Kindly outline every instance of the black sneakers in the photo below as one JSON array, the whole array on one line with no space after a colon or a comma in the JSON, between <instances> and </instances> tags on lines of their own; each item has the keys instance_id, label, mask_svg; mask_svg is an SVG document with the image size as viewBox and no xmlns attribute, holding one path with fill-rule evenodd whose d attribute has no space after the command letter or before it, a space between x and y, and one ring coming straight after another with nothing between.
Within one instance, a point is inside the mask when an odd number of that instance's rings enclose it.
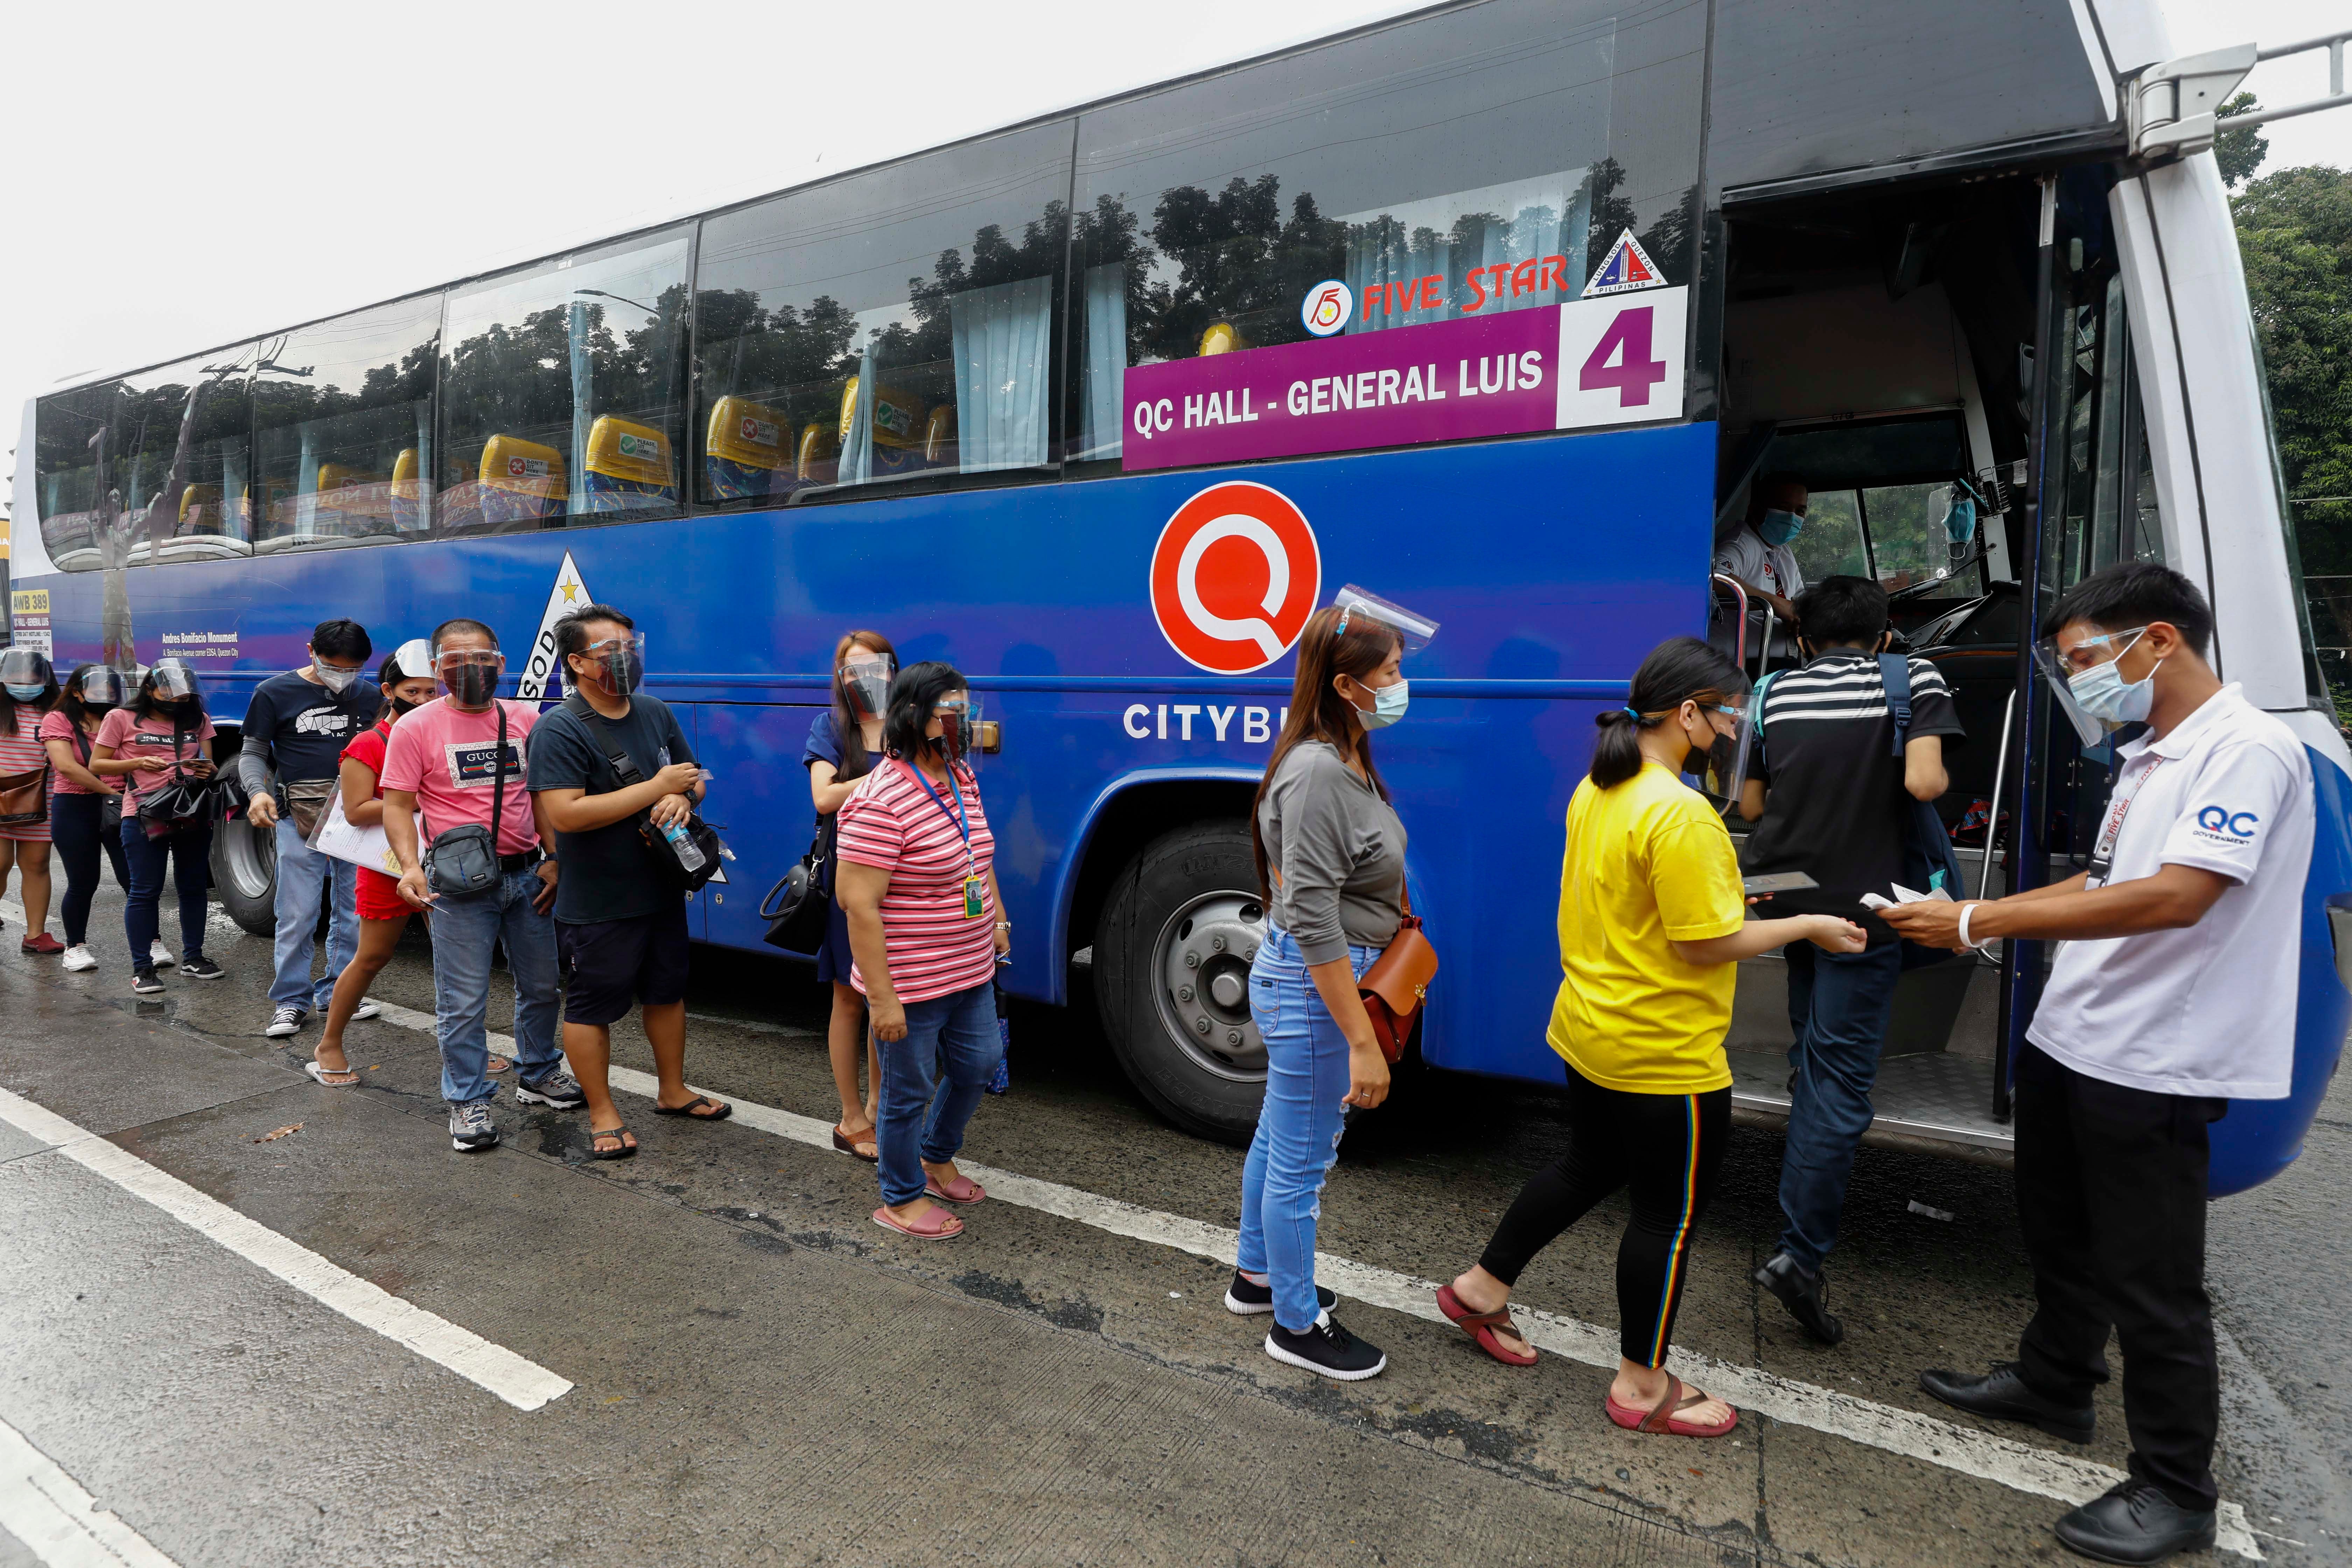
<instances>
[{"instance_id":1,"label":"black sneakers","mask_svg":"<svg viewBox=\"0 0 2352 1568\"><path fill-rule=\"evenodd\" d=\"M165 989L152 966L134 970L132 988L135 994L143 996L152 996L164 994Z\"/></svg>"},{"instance_id":2,"label":"black sneakers","mask_svg":"<svg viewBox=\"0 0 2352 1568\"><path fill-rule=\"evenodd\" d=\"M1225 1309L1237 1315L1259 1315L1272 1313L1274 1308L1271 1285L1254 1283L1237 1268L1224 1298ZM1318 1286L1316 1291L1319 1311L1328 1312L1337 1302L1337 1294L1328 1289Z\"/></svg>"},{"instance_id":3,"label":"black sneakers","mask_svg":"<svg viewBox=\"0 0 2352 1568\"><path fill-rule=\"evenodd\" d=\"M202 980L222 979L227 972L202 953L183 961L180 966L182 974L186 977Z\"/></svg>"},{"instance_id":4,"label":"black sneakers","mask_svg":"<svg viewBox=\"0 0 2352 1568\"><path fill-rule=\"evenodd\" d=\"M2077 1553L2106 1563L2157 1564L2180 1551L2210 1549L2216 1541L2216 1512L2186 1510L2155 1485L2134 1478L2067 1513L2053 1527L2063 1544Z\"/></svg>"},{"instance_id":5,"label":"black sneakers","mask_svg":"<svg viewBox=\"0 0 2352 1568\"><path fill-rule=\"evenodd\" d=\"M1778 1253L1753 1273L1752 1279L1781 1302L1807 1335L1822 1344L1834 1346L1843 1340L1844 1330L1841 1321L1825 1308L1822 1275L1807 1269L1787 1253Z\"/></svg>"},{"instance_id":6,"label":"black sneakers","mask_svg":"<svg viewBox=\"0 0 2352 1568\"><path fill-rule=\"evenodd\" d=\"M1385 1369L1386 1356L1380 1349L1350 1334L1324 1310L1307 1331L1295 1333L1276 1322L1271 1329L1264 1344L1268 1354L1276 1361L1340 1381L1360 1381L1375 1376Z\"/></svg>"},{"instance_id":7,"label":"black sneakers","mask_svg":"<svg viewBox=\"0 0 2352 1568\"><path fill-rule=\"evenodd\" d=\"M2052 1435L2076 1443L2089 1443L2095 1433L2095 1413L2089 1402L2074 1408L2041 1394L2024 1383L2016 1362L1996 1363L1989 1373L1980 1377L1936 1369L1920 1373L1922 1389L1948 1405L1980 1415L2025 1423Z\"/></svg>"}]
</instances>

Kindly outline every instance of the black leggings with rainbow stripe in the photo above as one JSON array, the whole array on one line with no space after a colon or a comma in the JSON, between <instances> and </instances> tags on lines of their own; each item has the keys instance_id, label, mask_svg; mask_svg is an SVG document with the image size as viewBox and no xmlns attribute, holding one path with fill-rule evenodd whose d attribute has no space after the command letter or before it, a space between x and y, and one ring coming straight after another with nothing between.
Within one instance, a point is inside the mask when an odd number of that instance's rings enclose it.
<instances>
[{"instance_id":1,"label":"black leggings with rainbow stripe","mask_svg":"<svg viewBox=\"0 0 2352 1568\"><path fill-rule=\"evenodd\" d=\"M1664 1363L1690 1258L1695 1228L1715 1189L1729 1127L1730 1089L1696 1094L1633 1093L1601 1087L1568 1068L1571 1143L1562 1156L1532 1176L1499 1223L1479 1263L1505 1284L1514 1284L1528 1260L1602 1199L1622 1187L1629 1189L1633 1218L1620 1244L1615 1271L1623 1357L1651 1368Z\"/></svg>"}]
</instances>

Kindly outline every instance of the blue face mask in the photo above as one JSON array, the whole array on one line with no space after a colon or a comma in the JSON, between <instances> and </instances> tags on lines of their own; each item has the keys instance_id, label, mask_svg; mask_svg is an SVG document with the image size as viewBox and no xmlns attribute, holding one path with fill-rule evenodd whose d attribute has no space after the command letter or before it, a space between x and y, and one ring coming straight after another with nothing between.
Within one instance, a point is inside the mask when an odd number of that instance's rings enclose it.
<instances>
[{"instance_id":1,"label":"blue face mask","mask_svg":"<svg viewBox=\"0 0 2352 1568\"><path fill-rule=\"evenodd\" d=\"M1402 679L1391 686L1372 689L1376 707L1370 712L1358 709L1359 720L1368 731L1392 725L1405 716L1409 704L1409 681Z\"/></svg>"},{"instance_id":2,"label":"blue face mask","mask_svg":"<svg viewBox=\"0 0 2352 1568\"><path fill-rule=\"evenodd\" d=\"M46 685L21 685L11 683L4 688L12 699L19 702L31 702L40 698L47 689Z\"/></svg>"},{"instance_id":3,"label":"blue face mask","mask_svg":"<svg viewBox=\"0 0 2352 1568\"><path fill-rule=\"evenodd\" d=\"M2126 682L2119 670L2120 659L2145 632L2135 633L2115 658L2072 676L2067 683L2075 703L2093 718L2112 726L2147 721L2152 710L2154 676L2162 659L2140 681Z\"/></svg>"},{"instance_id":4,"label":"blue face mask","mask_svg":"<svg viewBox=\"0 0 2352 1568\"><path fill-rule=\"evenodd\" d=\"M1768 544L1777 546L1787 544L1801 532L1804 520L1802 514L1783 509L1766 510L1756 527L1756 531Z\"/></svg>"},{"instance_id":5,"label":"blue face mask","mask_svg":"<svg viewBox=\"0 0 2352 1568\"><path fill-rule=\"evenodd\" d=\"M1976 504L1973 498L1963 496L1952 505L1945 520L1948 542L1955 546L1965 544L1973 538L1976 529Z\"/></svg>"}]
</instances>

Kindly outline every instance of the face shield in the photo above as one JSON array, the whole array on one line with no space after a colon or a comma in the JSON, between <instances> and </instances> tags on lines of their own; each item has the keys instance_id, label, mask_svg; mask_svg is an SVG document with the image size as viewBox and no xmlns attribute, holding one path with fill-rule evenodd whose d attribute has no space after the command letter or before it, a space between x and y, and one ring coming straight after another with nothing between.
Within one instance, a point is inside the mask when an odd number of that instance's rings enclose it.
<instances>
[{"instance_id":1,"label":"face shield","mask_svg":"<svg viewBox=\"0 0 2352 1568\"><path fill-rule=\"evenodd\" d=\"M187 661L177 658L164 658L158 660L150 672L153 692L162 700L175 702L199 696L202 689L199 674Z\"/></svg>"},{"instance_id":2,"label":"face shield","mask_svg":"<svg viewBox=\"0 0 2352 1568\"><path fill-rule=\"evenodd\" d=\"M407 679L433 677L435 667L428 643L424 638L413 638L400 645L393 657L393 661L399 673L396 679Z\"/></svg>"},{"instance_id":3,"label":"face shield","mask_svg":"<svg viewBox=\"0 0 2352 1568\"><path fill-rule=\"evenodd\" d=\"M1753 698L1742 704L1698 700L1701 717L1714 732L1714 739L1704 752L1693 750L1686 771L1698 776L1702 792L1728 803L1737 802L1746 784L1759 727L1753 714L1755 704Z\"/></svg>"},{"instance_id":4,"label":"face shield","mask_svg":"<svg viewBox=\"0 0 2352 1568\"><path fill-rule=\"evenodd\" d=\"M896 672L890 658L870 649L853 647L844 661L836 678L853 712L862 721L880 720L886 713L890 685Z\"/></svg>"},{"instance_id":5,"label":"face shield","mask_svg":"<svg viewBox=\"0 0 2352 1568\"><path fill-rule=\"evenodd\" d=\"M1410 655L1424 649L1437 633L1439 624L1353 584L1342 586L1332 602L1341 612L1338 630L1344 632L1352 616L1360 613L1381 621L1398 633L1403 654Z\"/></svg>"},{"instance_id":6,"label":"face shield","mask_svg":"<svg viewBox=\"0 0 2352 1568\"><path fill-rule=\"evenodd\" d=\"M435 663L435 673L446 691L462 708L485 709L492 700L506 662L504 653L494 649L466 648L438 650Z\"/></svg>"},{"instance_id":7,"label":"face shield","mask_svg":"<svg viewBox=\"0 0 2352 1568\"><path fill-rule=\"evenodd\" d=\"M0 686L7 689L9 695L18 700L28 701L37 699L47 688L53 678L53 668L47 658L37 649L20 647L0 647Z\"/></svg>"},{"instance_id":8,"label":"face shield","mask_svg":"<svg viewBox=\"0 0 2352 1568\"><path fill-rule=\"evenodd\" d=\"M978 748L979 730L982 715L982 704L968 692L954 692L948 695L933 705L933 715L941 724L941 732L936 742L940 754L950 763L967 762Z\"/></svg>"},{"instance_id":9,"label":"face shield","mask_svg":"<svg viewBox=\"0 0 2352 1568\"><path fill-rule=\"evenodd\" d=\"M2036 639L2032 657L2046 677L2054 701L2070 721L2086 750L2102 744L2108 730L2147 716L2146 700L2152 696L2152 675L2137 683L2125 683L2113 667L2146 631L2145 627L2087 636L2062 647L2059 636Z\"/></svg>"},{"instance_id":10,"label":"face shield","mask_svg":"<svg viewBox=\"0 0 2352 1568\"><path fill-rule=\"evenodd\" d=\"M86 669L75 683L75 691L85 708L94 710L109 710L122 705L128 699L130 685L121 672L103 665Z\"/></svg>"},{"instance_id":11,"label":"face shield","mask_svg":"<svg viewBox=\"0 0 2352 1568\"><path fill-rule=\"evenodd\" d=\"M596 680L610 696L622 697L635 691L642 683L645 668L646 638L642 632L631 630L599 639L582 649L582 657L592 662L592 672L583 678Z\"/></svg>"}]
</instances>

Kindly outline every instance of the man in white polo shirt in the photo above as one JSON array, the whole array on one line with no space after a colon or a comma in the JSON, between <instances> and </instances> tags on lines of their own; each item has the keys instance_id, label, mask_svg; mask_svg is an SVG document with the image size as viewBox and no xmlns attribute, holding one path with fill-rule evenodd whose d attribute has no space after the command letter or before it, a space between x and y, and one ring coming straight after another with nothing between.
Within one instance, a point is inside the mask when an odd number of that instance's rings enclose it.
<instances>
[{"instance_id":1,"label":"man in white polo shirt","mask_svg":"<svg viewBox=\"0 0 2352 1568\"><path fill-rule=\"evenodd\" d=\"M2217 1494L2210 1467L2219 1418L2219 1381L2203 1266L2210 1126L2233 1100L2279 1099L2290 1092L2303 893L2314 837L2313 782L2305 752L2288 729L2218 679L2204 658L2213 622L2203 595L2185 576L2152 563L2123 563L2084 580L2046 617L2038 655L2052 672L2053 694L2089 743L2103 731L2144 721L2147 730L2117 747L2117 775L2095 832L2089 870L2056 885L1989 902L1908 904L1884 916L1913 941L1958 949L2009 937L2062 942L2015 1069L2016 1184L2021 1228L2035 1278L2037 1311L2021 1337L2020 1358L1980 1377L1930 1370L1921 1385L1947 1404L2085 1442L2093 1436L2092 1390L2109 1375L2103 1351L2112 1325L2123 1347L2131 1479L2057 1521L2063 1544L2104 1562L2147 1564L2214 1542Z\"/></svg>"}]
</instances>

